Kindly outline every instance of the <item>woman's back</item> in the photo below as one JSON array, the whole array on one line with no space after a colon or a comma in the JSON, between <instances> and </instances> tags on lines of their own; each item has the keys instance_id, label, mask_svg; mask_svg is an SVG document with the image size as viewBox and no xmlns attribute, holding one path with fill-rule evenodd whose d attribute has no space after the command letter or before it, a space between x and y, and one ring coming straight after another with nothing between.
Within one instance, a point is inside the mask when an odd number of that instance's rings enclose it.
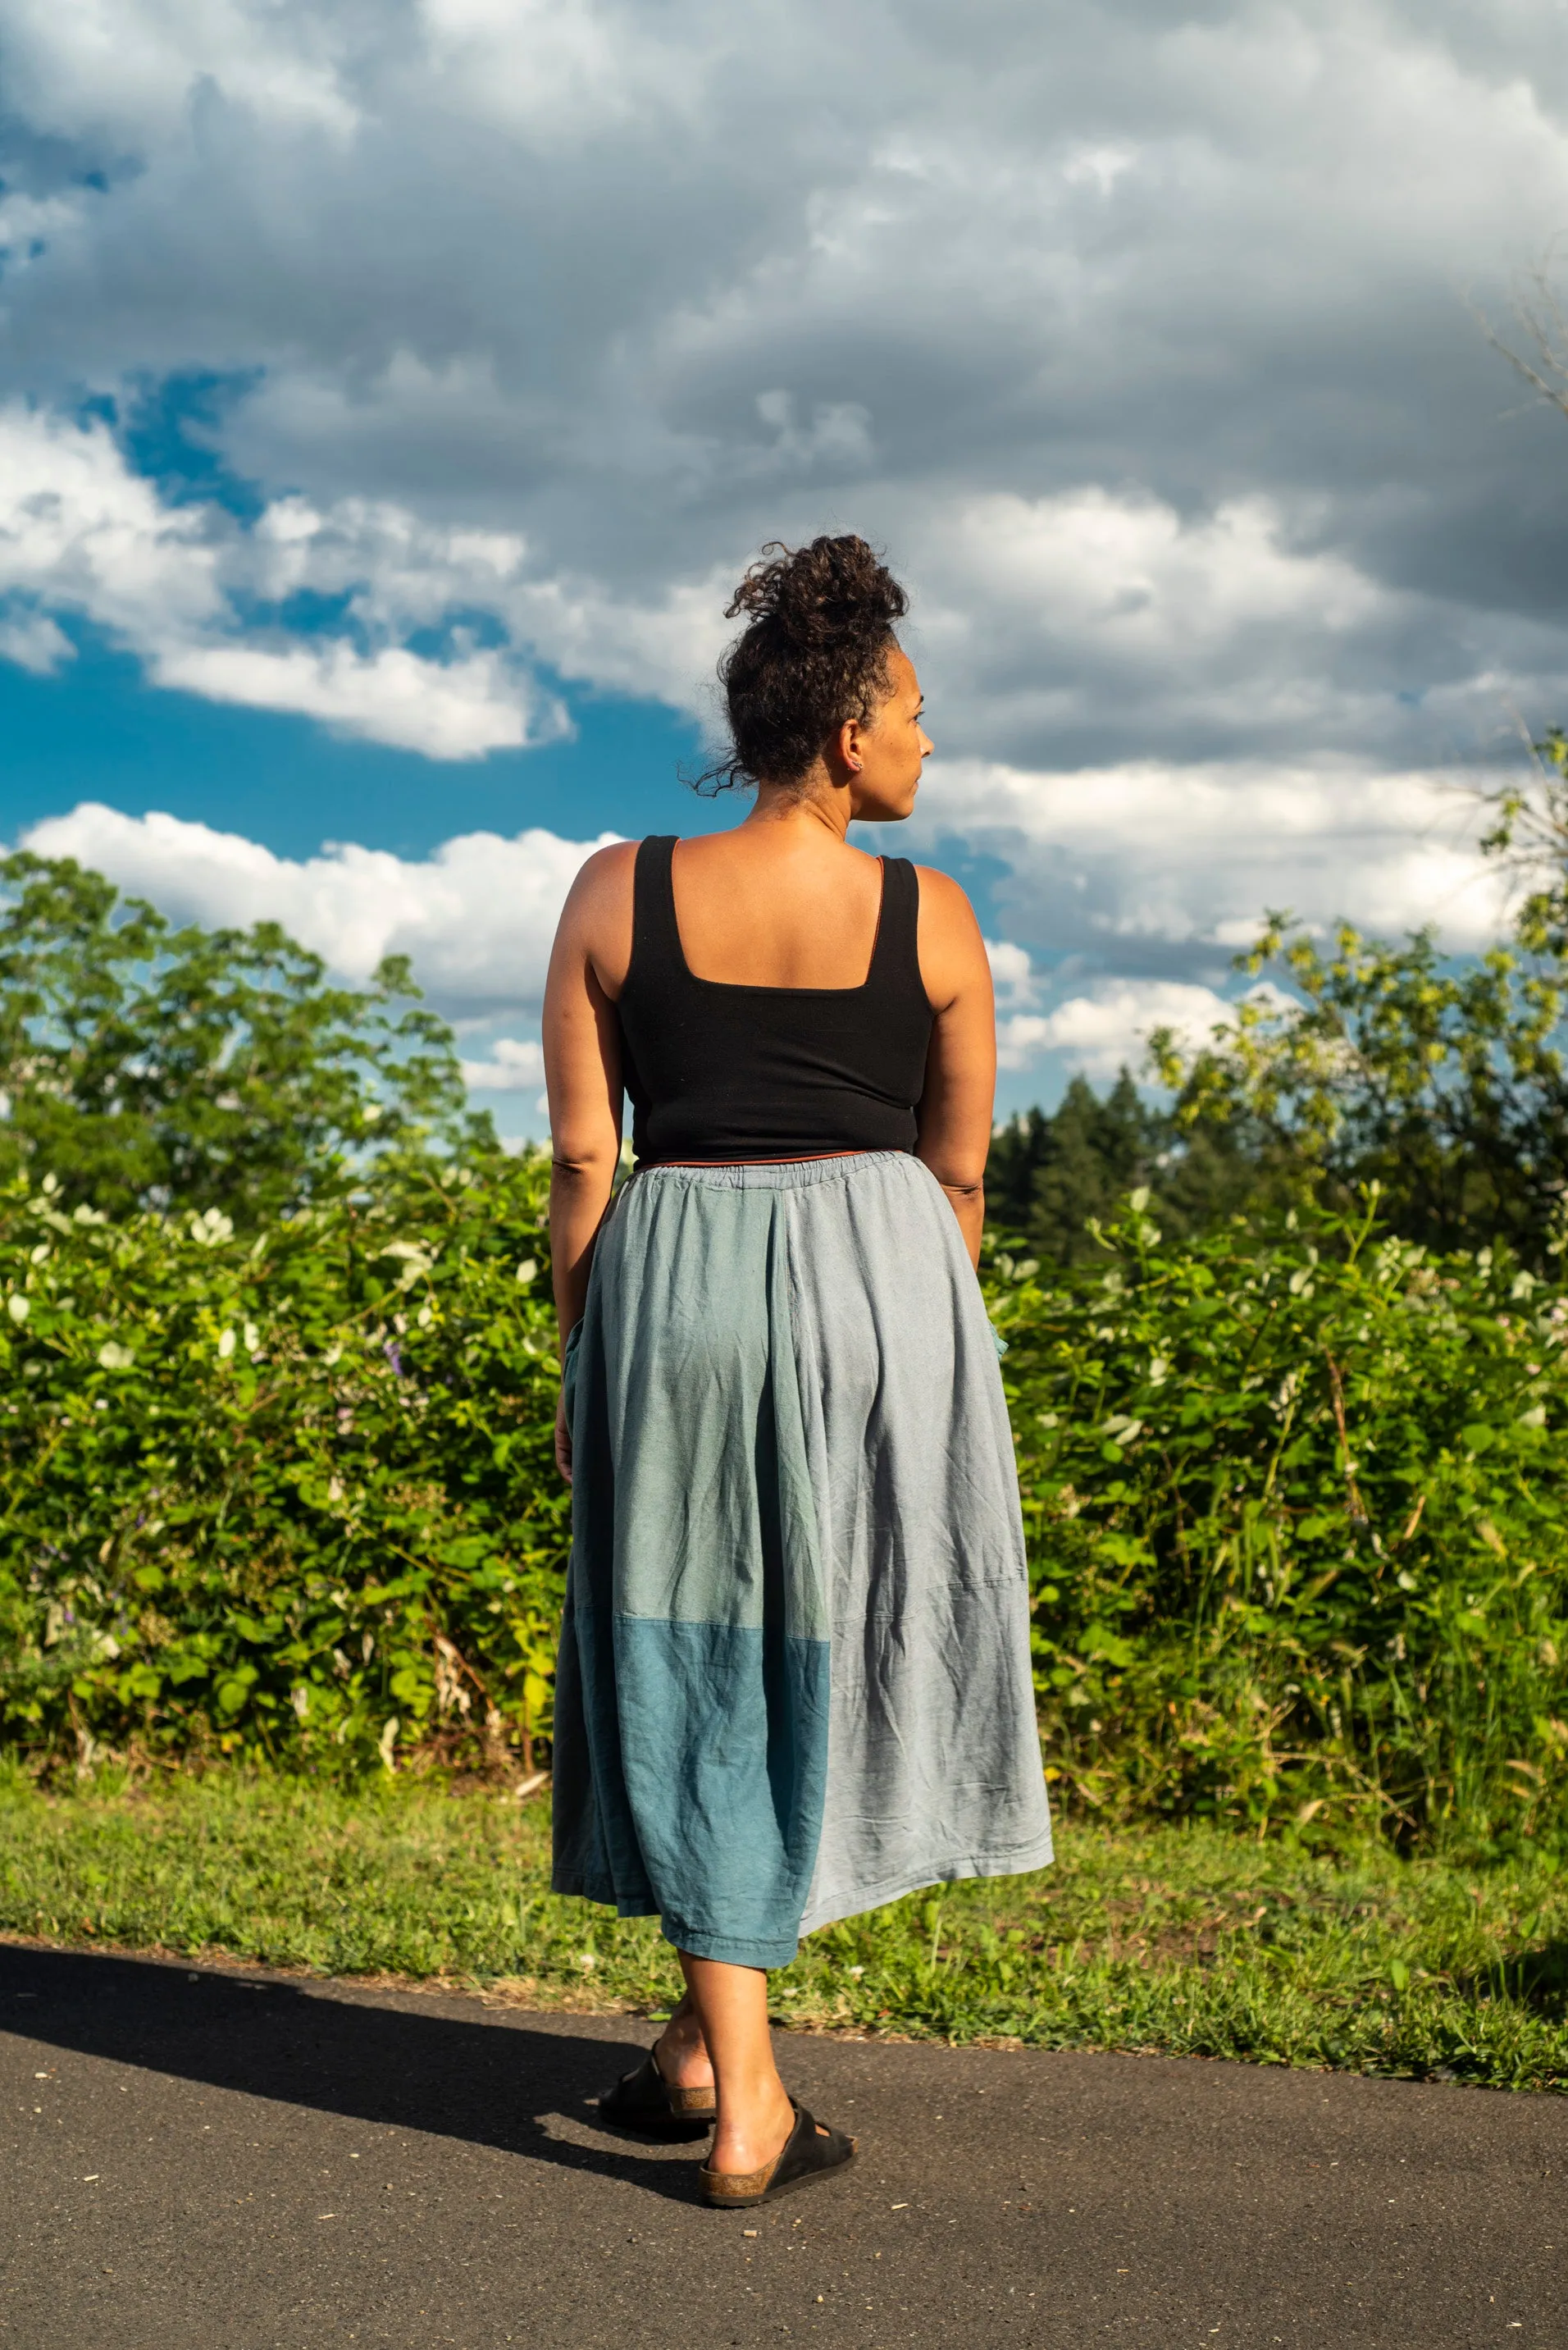
<instances>
[{"instance_id":1,"label":"woman's back","mask_svg":"<svg viewBox=\"0 0 1568 2350\"><path fill-rule=\"evenodd\" d=\"M654 837L640 844L634 865L632 945L616 1007L623 1043L622 1076L634 1108L633 1142L639 1164L801 1158L858 1150L913 1150L933 1020L918 959L919 880L907 860L862 858L857 852L691 858L688 852L731 845ZM870 906L859 905L865 881L877 892Z\"/></svg>"},{"instance_id":2,"label":"woman's back","mask_svg":"<svg viewBox=\"0 0 1568 2350\"><path fill-rule=\"evenodd\" d=\"M882 910L882 861L844 843L776 825L752 827L679 843L671 868L676 915L685 962L693 974L712 983L774 988L834 990L857 987L868 977Z\"/></svg>"}]
</instances>

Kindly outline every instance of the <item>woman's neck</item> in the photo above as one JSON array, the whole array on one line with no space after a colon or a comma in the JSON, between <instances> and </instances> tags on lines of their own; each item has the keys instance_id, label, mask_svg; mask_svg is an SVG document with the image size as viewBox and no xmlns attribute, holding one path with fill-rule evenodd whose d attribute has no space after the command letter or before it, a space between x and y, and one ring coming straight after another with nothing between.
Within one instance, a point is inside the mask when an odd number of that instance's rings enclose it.
<instances>
[{"instance_id":1,"label":"woman's neck","mask_svg":"<svg viewBox=\"0 0 1568 2350\"><path fill-rule=\"evenodd\" d=\"M802 785L780 785L763 782L758 785L756 804L743 821L748 826L788 827L805 839L824 834L840 845L846 840L851 815L848 792L835 788L826 778L811 777Z\"/></svg>"}]
</instances>

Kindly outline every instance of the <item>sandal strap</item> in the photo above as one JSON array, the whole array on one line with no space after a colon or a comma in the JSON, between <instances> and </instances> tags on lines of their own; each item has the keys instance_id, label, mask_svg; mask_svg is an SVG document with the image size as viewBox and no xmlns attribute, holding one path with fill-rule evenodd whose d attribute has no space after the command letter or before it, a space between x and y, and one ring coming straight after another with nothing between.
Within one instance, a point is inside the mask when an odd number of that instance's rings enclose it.
<instances>
[{"instance_id":1,"label":"sandal strap","mask_svg":"<svg viewBox=\"0 0 1568 2350\"><path fill-rule=\"evenodd\" d=\"M716 2096L711 2087L681 2087L666 2085L666 2092L671 2111L679 2117L712 2117L716 2112Z\"/></svg>"},{"instance_id":2,"label":"sandal strap","mask_svg":"<svg viewBox=\"0 0 1568 2350\"><path fill-rule=\"evenodd\" d=\"M744 2174L713 2171L702 2166L699 2174L704 2189L711 2202L742 2204L760 2201L778 2168L781 2157L775 2157L770 2163L759 2169Z\"/></svg>"},{"instance_id":3,"label":"sandal strap","mask_svg":"<svg viewBox=\"0 0 1568 2350\"><path fill-rule=\"evenodd\" d=\"M667 2082L659 2064L656 2045L649 2053L646 2064L663 2090L672 2114L679 2118L712 2118L716 2113L716 2090L712 2085L695 2087L684 2087Z\"/></svg>"},{"instance_id":4,"label":"sandal strap","mask_svg":"<svg viewBox=\"0 0 1568 2350\"><path fill-rule=\"evenodd\" d=\"M682 2125L688 2129L709 2126L716 2115L716 2098L712 2089L675 2088L665 2082L651 2050L638 2065L621 2076L616 2086L598 2101L605 2118L649 2127L661 2121Z\"/></svg>"},{"instance_id":5,"label":"sandal strap","mask_svg":"<svg viewBox=\"0 0 1568 2350\"><path fill-rule=\"evenodd\" d=\"M795 2119L790 2135L772 2163L746 2174L725 2172L701 2166L699 2174L701 2189L708 2203L723 2208L753 2207L794 2183L844 2166L856 2153L856 2139L816 2122L810 2111L791 2099Z\"/></svg>"}]
</instances>

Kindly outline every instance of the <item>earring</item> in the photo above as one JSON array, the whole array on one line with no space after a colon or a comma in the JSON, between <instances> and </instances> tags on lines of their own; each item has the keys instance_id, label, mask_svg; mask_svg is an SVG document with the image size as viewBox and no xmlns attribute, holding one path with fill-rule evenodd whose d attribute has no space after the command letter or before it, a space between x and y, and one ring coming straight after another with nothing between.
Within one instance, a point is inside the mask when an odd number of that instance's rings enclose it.
<instances>
[{"instance_id":1,"label":"earring","mask_svg":"<svg viewBox=\"0 0 1568 2350\"><path fill-rule=\"evenodd\" d=\"M848 763L849 767L852 772L858 773L862 771L862 762L857 758L851 758Z\"/></svg>"}]
</instances>

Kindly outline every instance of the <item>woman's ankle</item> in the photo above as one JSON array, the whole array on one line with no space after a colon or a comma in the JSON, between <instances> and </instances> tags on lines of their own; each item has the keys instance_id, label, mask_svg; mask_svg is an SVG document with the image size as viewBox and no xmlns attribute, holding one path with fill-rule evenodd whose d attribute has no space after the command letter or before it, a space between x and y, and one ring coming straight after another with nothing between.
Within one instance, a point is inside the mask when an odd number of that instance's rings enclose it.
<instances>
[{"instance_id":1,"label":"woman's ankle","mask_svg":"<svg viewBox=\"0 0 1568 2350\"><path fill-rule=\"evenodd\" d=\"M721 2092L718 2121L708 2167L716 2171L743 2175L764 2168L777 2158L787 2142L794 2124L794 2108L784 2084L775 2076L772 2084L761 2085L742 2100Z\"/></svg>"},{"instance_id":2,"label":"woman's ankle","mask_svg":"<svg viewBox=\"0 0 1568 2350\"><path fill-rule=\"evenodd\" d=\"M654 2052L659 2072L668 2085L685 2087L711 2085L714 2078L713 2070L699 2022L692 2013L677 2012L670 2020L655 2044Z\"/></svg>"}]
</instances>

